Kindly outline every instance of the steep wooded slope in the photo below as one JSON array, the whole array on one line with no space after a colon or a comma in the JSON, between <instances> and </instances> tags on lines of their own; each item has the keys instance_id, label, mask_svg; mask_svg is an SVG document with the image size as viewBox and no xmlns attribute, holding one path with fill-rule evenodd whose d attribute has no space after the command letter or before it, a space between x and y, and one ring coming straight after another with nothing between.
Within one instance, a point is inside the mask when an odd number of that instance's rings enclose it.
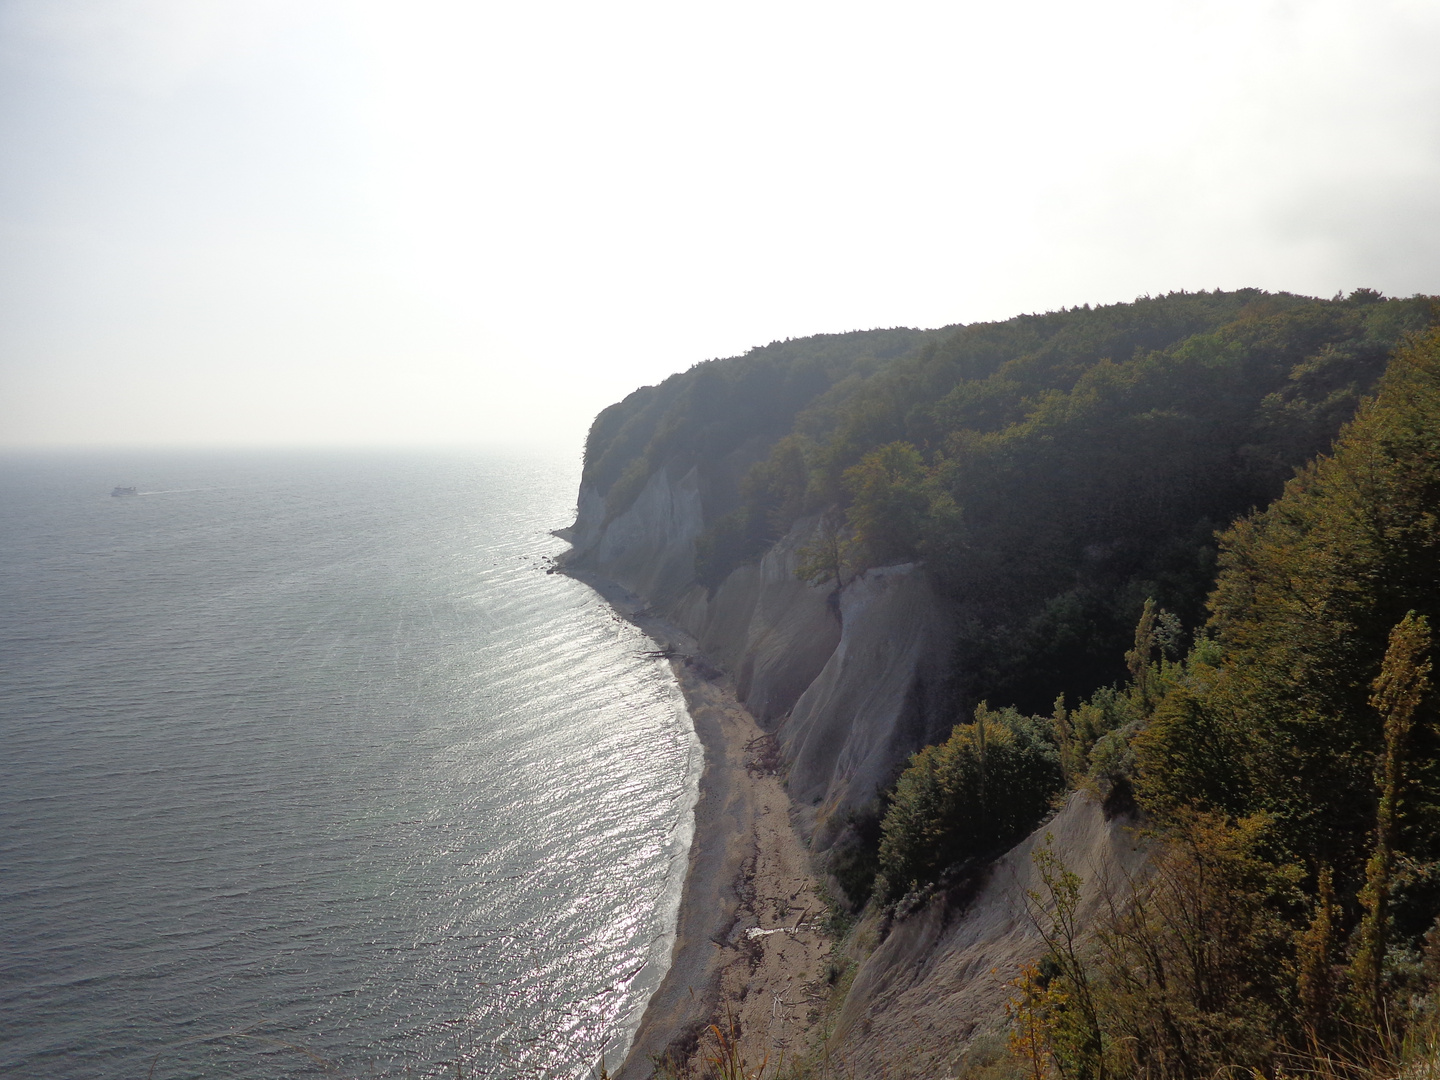
<instances>
[{"instance_id":1,"label":"steep wooded slope","mask_svg":"<svg viewBox=\"0 0 1440 1080\"><path fill-rule=\"evenodd\" d=\"M1124 674L1119 659L1147 595L1192 627L1199 621L1215 565L1214 533L1239 515L1272 500L1295 469L1325 448L1378 377L1396 342L1434 317L1431 299L1387 300L1365 289L1332 301L1245 290L1167 296L936 331L885 330L776 343L729 360L708 361L625 399L598 416L587 443L576 556L610 568L653 599L671 601L698 583L710 594L786 536L812 549L833 539L842 583L877 566L924 563L926 580L955 624L943 645L953 682L945 694L962 708L987 697L1039 711L1061 692L1078 698Z\"/></svg>"}]
</instances>

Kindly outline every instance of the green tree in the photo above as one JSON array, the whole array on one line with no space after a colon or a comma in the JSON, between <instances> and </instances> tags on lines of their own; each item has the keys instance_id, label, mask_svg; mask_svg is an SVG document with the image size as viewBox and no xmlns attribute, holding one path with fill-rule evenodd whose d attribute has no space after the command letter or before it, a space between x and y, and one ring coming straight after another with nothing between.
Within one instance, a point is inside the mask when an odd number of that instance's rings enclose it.
<instances>
[{"instance_id":1,"label":"green tree","mask_svg":"<svg viewBox=\"0 0 1440 1080\"><path fill-rule=\"evenodd\" d=\"M991 710L983 702L975 709L975 722L956 726L947 742L918 752L898 781L890 805L881 824L879 894L891 900L914 887L932 882L949 866L971 856L985 854L1020 838L1040 821L1063 782L1059 755L1046 718L1024 717L1013 709Z\"/></svg>"},{"instance_id":2,"label":"green tree","mask_svg":"<svg viewBox=\"0 0 1440 1080\"><path fill-rule=\"evenodd\" d=\"M1301 471L1271 507L1239 522L1225 534L1210 624L1223 660L1161 707L1143 740L1141 787L1176 805L1192 799L1236 813L1273 813L1288 842L1313 865L1332 865L1338 882L1357 887L1366 862L1374 818L1373 764L1383 751L1383 733L1375 724L1370 691L1386 654L1390 631L1409 609L1431 618L1440 604L1440 334L1432 332L1397 353L1377 392L1338 439L1333 453ZM1406 783L1409 811L1397 824L1424 857L1435 856L1440 787L1432 732L1423 765Z\"/></svg>"},{"instance_id":3,"label":"green tree","mask_svg":"<svg viewBox=\"0 0 1440 1080\"><path fill-rule=\"evenodd\" d=\"M810 542L797 549L796 576L816 586L834 582L837 590L846 586L845 575L852 565L854 544L846 535L838 511L833 508L821 515Z\"/></svg>"},{"instance_id":4,"label":"green tree","mask_svg":"<svg viewBox=\"0 0 1440 1080\"><path fill-rule=\"evenodd\" d=\"M1027 1000L1022 1007L1022 1014L1031 1013L1028 1036L1017 1049L1028 1052L1033 1073L1043 1075L1042 1063L1052 1063L1063 1080L1105 1080L1109 1047L1103 1024L1099 989L1083 935L1080 908L1083 881L1054 853L1052 837L1047 832L1044 846L1036 848L1031 858L1044 890L1027 890L1027 904L1030 917L1047 948L1039 967L1025 978Z\"/></svg>"},{"instance_id":5,"label":"green tree","mask_svg":"<svg viewBox=\"0 0 1440 1080\"><path fill-rule=\"evenodd\" d=\"M924 461L914 446L903 442L894 442L880 447L864 456L859 463L845 472L844 478L851 500L848 515L857 546L866 566L877 566L917 559L929 502Z\"/></svg>"},{"instance_id":6,"label":"green tree","mask_svg":"<svg viewBox=\"0 0 1440 1080\"><path fill-rule=\"evenodd\" d=\"M1337 979L1335 966L1339 915L1335 903L1332 872L1328 866L1320 869L1317 884L1317 894L1312 921L1297 942L1297 996L1300 1009L1300 1018L1309 1041L1319 1042L1332 1034Z\"/></svg>"}]
</instances>

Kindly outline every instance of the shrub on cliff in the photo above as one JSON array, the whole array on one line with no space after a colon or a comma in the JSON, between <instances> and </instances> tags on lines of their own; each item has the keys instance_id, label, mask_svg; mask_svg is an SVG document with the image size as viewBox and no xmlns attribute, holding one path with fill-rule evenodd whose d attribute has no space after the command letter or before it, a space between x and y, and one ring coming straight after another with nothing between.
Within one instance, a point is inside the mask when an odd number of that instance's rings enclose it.
<instances>
[{"instance_id":1,"label":"shrub on cliff","mask_svg":"<svg viewBox=\"0 0 1440 1080\"><path fill-rule=\"evenodd\" d=\"M946 742L918 752L900 778L882 825L876 893L889 901L913 888L935 881L946 868L966 858L996 850L1018 840L1038 824L1065 781L1048 719L1023 716L1012 708L992 712L983 702L975 711L975 723L957 725Z\"/></svg>"}]
</instances>

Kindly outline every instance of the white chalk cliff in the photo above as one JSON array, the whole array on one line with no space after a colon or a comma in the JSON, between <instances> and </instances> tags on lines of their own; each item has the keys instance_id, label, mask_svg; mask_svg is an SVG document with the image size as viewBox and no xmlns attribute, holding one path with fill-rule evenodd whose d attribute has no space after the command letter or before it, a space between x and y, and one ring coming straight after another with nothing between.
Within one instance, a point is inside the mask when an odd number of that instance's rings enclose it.
<instances>
[{"instance_id":1,"label":"white chalk cliff","mask_svg":"<svg viewBox=\"0 0 1440 1080\"><path fill-rule=\"evenodd\" d=\"M713 592L694 581L696 541L706 527L696 471L674 478L660 467L625 511L608 518L604 498L590 487L581 489L570 563L599 573L649 601L652 607L693 635L706 655L735 678L738 696L762 724L776 731L790 764L789 785L817 851L834 841L850 809L865 804L893 779L913 752L947 734L954 718L946 693L945 674L952 637L949 620L920 565L910 564L873 569L849 582L836 597L832 586L811 586L796 577L797 552L813 535L815 520L803 519L756 562L737 567Z\"/></svg>"}]
</instances>

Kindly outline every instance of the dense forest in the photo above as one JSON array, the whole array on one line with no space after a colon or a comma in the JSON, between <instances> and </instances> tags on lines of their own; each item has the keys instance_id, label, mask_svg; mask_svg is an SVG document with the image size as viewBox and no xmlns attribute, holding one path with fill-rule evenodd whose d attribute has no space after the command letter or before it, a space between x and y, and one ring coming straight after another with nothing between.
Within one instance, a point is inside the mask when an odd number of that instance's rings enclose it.
<instances>
[{"instance_id":1,"label":"dense forest","mask_svg":"<svg viewBox=\"0 0 1440 1080\"><path fill-rule=\"evenodd\" d=\"M708 530L698 543L697 579L713 586L738 564L757 557L800 519L819 515L835 540L832 556L815 558L815 577L847 578L875 566L921 559L969 626L954 658L960 707L989 699L1036 712L1062 693L1075 700L1124 675L1121 656L1147 596L1190 628L1199 624L1216 569L1216 530L1276 497L1295 470L1325 448L1378 379L1396 343L1436 318L1432 299L1387 300L1367 289L1331 301L1243 290L1161 297L934 331L885 330L774 343L737 358L708 362L634 394L599 415L587 443L583 482L604 494L611 515L624 511L654 470L699 471Z\"/></svg>"},{"instance_id":2,"label":"dense forest","mask_svg":"<svg viewBox=\"0 0 1440 1080\"><path fill-rule=\"evenodd\" d=\"M1440 1037L1440 731L1431 679L1440 590L1440 306L1433 297L1388 300L1366 289L1330 301L1250 290L1168 296L929 332L893 330L780 343L679 375L606 411L592 430L584 475L618 515L654 469L701 472L708 529L697 547L696 579L712 586L799 523L811 531L803 575L837 587L871 567L919 561L962 626L951 667L956 725L948 741L918 753L831 864L854 904L903 906L959 868L989 858L1031 830L1067 790L1088 788L1114 812L1136 811L1157 836L1155 867L1082 943L1072 918L1077 881L1058 861L1043 866L1049 895L1038 899L1049 952L1023 979L1012 1046L1018 1075L1212 1077L1229 1068L1266 1075L1381 1075Z\"/></svg>"},{"instance_id":3,"label":"dense forest","mask_svg":"<svg viewBox=\"0 0 1440 1080\"><path fill-rule=\"evenodd\" d=\"M1291 479L1278 499L1225 530L1206 622L1185 657L1175 659L1154 603L1146 603L1127 657L1128 679L1070 711L1059 705L1049 718L1001 717L1016 731L1048 726L1048 743L1070 784L1133 794L1160 840L1155 877L1131 884L1086 949L1065 916L1077 888L1069 868L1048 866L1048 955L1027 977L1017 1048L1035 1069L1071 1076L1202 1077L1237 1067L1267 1075L1395 1075L1407 1061L1435 1059L1440 956L1440 732L1433 689L1433 627L1440 612L1440 332L1432 331L1398 350L1377 389L1332 447ZM934 878L941 868L923 857L943 835L952 852L974 853L989 841L959 804L976 799L974 777L917 760L901 782L883 828L880 889L891 895ZM1031 765L1020 781L1032 794L1060 788L1052 773ZM973 745L984 712L952 735L952 758Z\"/></svg>"}]
</instances>

